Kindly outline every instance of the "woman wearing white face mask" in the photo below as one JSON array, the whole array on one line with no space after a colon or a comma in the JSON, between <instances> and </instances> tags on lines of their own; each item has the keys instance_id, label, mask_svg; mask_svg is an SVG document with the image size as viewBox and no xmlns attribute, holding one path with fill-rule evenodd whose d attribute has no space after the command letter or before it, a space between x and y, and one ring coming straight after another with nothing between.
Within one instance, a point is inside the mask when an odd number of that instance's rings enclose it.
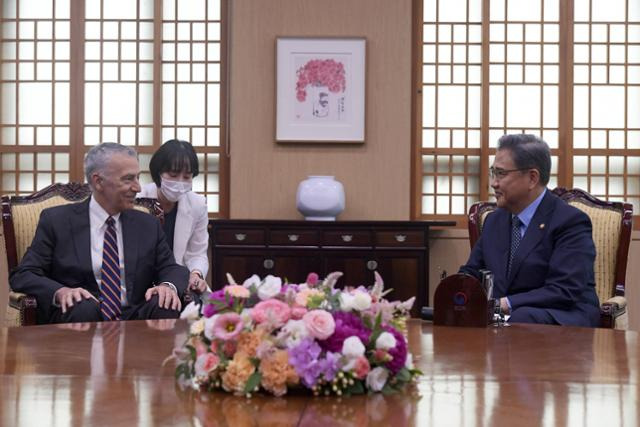
<instances>
[{"instance_id":1,"label":"woman wearing white face mask","mask_svg":"<svg viewBox=\"0 0 640 427\"><path fill-rule=\"evenodd\" d=\"M207 253L209 236L207 231L208 219L205 197L192 192L192 179L199 174L198 160L195 151L189 142L174 139L166 142L153 154L149 166L151 175L154 182L144 185L138 197L157 198L164 212L165 221L163 227L164 231L177 263L185 266L190 270L189 287L193 290L200 293L209 289L205 279L209 264Z\"/></svg>"}]
</instances>

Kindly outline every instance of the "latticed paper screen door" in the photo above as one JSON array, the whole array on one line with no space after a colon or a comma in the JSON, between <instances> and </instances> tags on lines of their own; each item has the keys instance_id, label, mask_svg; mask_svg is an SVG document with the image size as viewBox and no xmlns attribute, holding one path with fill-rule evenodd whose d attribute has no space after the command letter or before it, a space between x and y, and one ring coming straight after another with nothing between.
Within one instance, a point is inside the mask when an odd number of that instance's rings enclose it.
<instances>
[{"instance_id":1,"label":"latticed paper screen door","mask_svg":"<svg viewBox=\"0 0 640 427\"><path fill-rule=\"evenodd\" d=\"M69 3L59 2L55 5L51 2L43 7L27 6L26 2L2 1L1 41L0 58L1 62L0 75L1 80L0 125L1 187L2 193L29 193L57 181L64 182L69 181L71 164L70 125L70 59L71 55L70 36L71 29Z\"/></svg>"},{"instance_id":2,"label":"latticed paper screen door","mask_svg":"<svg viewBox=\"0 0 640 427\"><path fill-rule=\"evenodd\" d=\"M28 194L53 182L82 181L82 162L84 154L91 146L104 141L113 141L132 146L139 152L142 170L146 172L151 155L164 140L176 138L190 140L198 153L201 175L194 179L194 190L206 196L210 214L217 215L226 208L220 198L225 186L220 184L224 152L221 135L222 63L223 40L222 17L225 0L206 0L182 2L175 0L91 0L81 1L59 0L0 0L1 22L0 76L2 87L0 107L0 142L1 172L0 191L4 194ZM145 172L141 179L143 183L152 181Z\"/></svg>"},{"instance_id":3,"label":"latticed paper screen door","mask_svg":"<svg viewBox=\"0 0 640 427\"><path fill-rule=\"evenodd\" d=\"M421 44L417 52L420 72L416 74L418 88L416 98L417 144L415 217L453 218L463 221L472 202L490 199L488 172L497 140L502 134L525 132L540 135L551 146L553 167L549 186L579 187L599 197L632 202L636 213L640 211L640 2L633 0L532 0L421 0L417 41Z\"/></svg>"},{"instance_id":4,"label":"latticed paper screen door","mask_svg":"<svg viewBox=\"0 0 640 427\"><path fill-rule=\"evenodd\" d=\"M440 1L425 3L423 20L422 71L422 128L421 135L422 175L421 214L438 216L463 215L471 204L480 198L481 121L482 89L482 19L480 2L467 3Z\"/></svg>"},{"instance_id":5,"label":"latticed paper screen door","mask_svg":"<svg viewBox=\"0 0 640 427\"><path fill-rule=\"evenodd\" d=\"M574 51L573 80L574 84L573 147L572 173L574 186L584 189L597 197L613 200L625 200L633 205L635 214L640 213L640 4L637 0L608 2L591 0L575 2L574 26Z\"/></svg>"}]
</instances>

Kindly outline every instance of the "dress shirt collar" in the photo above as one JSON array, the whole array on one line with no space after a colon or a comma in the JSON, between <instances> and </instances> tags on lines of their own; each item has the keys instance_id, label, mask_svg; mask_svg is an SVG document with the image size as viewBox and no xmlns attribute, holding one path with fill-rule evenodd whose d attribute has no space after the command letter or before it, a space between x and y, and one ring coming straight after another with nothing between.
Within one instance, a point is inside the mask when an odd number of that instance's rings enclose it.
<instances>
[{"instance_id":1,"label":"dress shirt collar","mask_svg":"<svg viewBox=\"0 0 640 427\"><path fill-rule=\"evenodd\" d=\"M92 219L92 223L98 225L98 227L102 227L105 223L108 217L112 216L117 225L120 214L120 212L114 215L110 215L104 209L95 199L92 195L89 204L89 212Z\"/></svg>"},{"instance_id":2,"label":"dress shirt collar","mask_svg":"<svg viewBox=\"0 0 640 427\"><path fill-rule=\"evenodd\" d=\"M525 229L528 228L530 222L542 200L546 193L547 189L545 188L541 193L535 200L516 216L518 217Z\"/></svg>"}]
</instances>

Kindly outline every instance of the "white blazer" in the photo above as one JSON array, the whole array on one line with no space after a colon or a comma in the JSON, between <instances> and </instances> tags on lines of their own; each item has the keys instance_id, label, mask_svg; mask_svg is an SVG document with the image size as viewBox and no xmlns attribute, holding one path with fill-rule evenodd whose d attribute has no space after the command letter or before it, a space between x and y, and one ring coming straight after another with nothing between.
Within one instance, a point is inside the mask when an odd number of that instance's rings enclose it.
<instances>
[{"instance_id":1,"label":"white blazer","mask_svg":"<svg viewBox=\"0 0 640 427\"><path fill-rule=\"evenodd\" d=\"M176 262L181 265L186 266L190 272L198 269L206 279L209 267L209 263L207 254L209 237L207 228L208 224L208 215L205 197L191 191L181 196L178 201L178 207L174 232L173 251ZM152 182L143 186L137 197L158 198L158 189L156 184Z\"/></svg>"}]
</instances>

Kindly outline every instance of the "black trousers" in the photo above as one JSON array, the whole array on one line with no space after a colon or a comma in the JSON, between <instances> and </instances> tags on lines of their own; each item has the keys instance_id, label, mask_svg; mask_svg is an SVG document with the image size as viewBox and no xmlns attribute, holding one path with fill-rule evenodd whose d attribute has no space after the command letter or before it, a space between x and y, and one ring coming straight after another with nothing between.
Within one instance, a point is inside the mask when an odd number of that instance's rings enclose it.
<instances>
[{"instance_id":1,"label":"black trousers","mask_svg":"<svg viewBox=\"0 0 640 427\"><path fill-rule=\"evenodd\" d=\"M50 318L50 323L98 322L103 320L98 302L92 299L84 299L80 302L77 302L64 314L59 307L55 307L52 312ZM122 320L168 319L178 319L181 311L162 308L158 304L158 296L154 294L150 300L137 305L124 307L122 309Z\"/></svg>"}]
</instances>

